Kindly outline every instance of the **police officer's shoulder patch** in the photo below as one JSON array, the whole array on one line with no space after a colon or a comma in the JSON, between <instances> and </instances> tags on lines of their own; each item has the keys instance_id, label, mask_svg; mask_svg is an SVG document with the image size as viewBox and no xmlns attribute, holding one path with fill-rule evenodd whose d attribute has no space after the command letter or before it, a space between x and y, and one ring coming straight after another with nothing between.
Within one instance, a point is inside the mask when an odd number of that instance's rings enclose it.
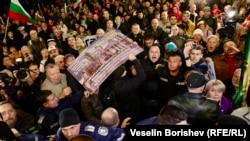
<instances>
[{"instance_id":1,"label":"police officer's shoulder patch","mask_svg":"<svg viewBox=\"0 0 250 141\"><path fill-rule=\"evenodd\" d=\"M98 128L98 134L102 135L103 136L107 136L109 131L107 127L101 126Z\"/></svg>"},{"instance_id":2,"label":"police officer's shoulder patch","mask_svg":"<svg viewBox=\"0 0 250 141\"><path fill-rule=\"evenodd\" d=\"M92 125L89 125L85 126L84 130L90 132L94 132L95 131L95 127Z\"/></svg>"}]
</instances>

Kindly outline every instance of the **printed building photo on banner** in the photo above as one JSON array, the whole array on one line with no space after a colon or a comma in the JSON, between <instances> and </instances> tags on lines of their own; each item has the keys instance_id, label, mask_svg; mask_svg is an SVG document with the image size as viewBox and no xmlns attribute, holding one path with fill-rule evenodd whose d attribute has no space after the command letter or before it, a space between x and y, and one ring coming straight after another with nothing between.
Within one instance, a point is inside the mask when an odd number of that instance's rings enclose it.
<instances>
[{"instance_id":1,"label":"printed building photo on banner","mask_svg":"<svg viewBox=\"0 0 250 141\"><path fill-rule=\"evenodd\" d=\"M111 73L119 66L127 61L130 53L136 55L142 52L143 48L141 47L135 42L123 34L119 31L114 29L106 33L101 37L97 39L86 48L75 60L68 68L68 70L79 82L86 89L90 92L94 92Z\"/></svg>"}]
</instances>

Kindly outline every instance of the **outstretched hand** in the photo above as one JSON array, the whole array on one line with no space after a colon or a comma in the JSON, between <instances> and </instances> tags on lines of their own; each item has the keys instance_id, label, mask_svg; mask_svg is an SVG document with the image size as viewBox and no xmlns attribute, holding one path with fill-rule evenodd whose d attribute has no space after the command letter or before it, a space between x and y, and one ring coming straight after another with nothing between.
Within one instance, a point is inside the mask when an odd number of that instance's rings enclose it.
<instances>
[{"instance_id":1,"label":"outstretched hand","mask_svg":"<svg viewBox=\"0 0 250 141\"><path fill-rule=\"evenodd\" d=\"M122 129L127 128L125 127L131 123L129 121L133 118L130 117L125 118L122 122L121 125L121 127Z\"/></svg>"},{"instance_id":2,"label":"outstretched hand","mask_svg":"<svg viewBox=\"0 0 250 141\"><path fill-rule=\"evenodd\" d=\"M137 59L135 55L134 54L130 54L128 58L130 60L128 61L133 61Z\"/></svg>"}]
</instances>

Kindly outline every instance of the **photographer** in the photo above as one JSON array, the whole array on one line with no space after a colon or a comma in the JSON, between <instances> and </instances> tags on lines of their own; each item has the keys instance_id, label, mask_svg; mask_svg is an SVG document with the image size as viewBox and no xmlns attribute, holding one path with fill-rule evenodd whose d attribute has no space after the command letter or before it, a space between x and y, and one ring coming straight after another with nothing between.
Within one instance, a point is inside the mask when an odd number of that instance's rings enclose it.
<instances>
[{"instance_id":1,"label":"photographer","mask_svg":"<svg viewBox=\"0 0 250 141\"><path fill-rule=\"evenodd\" d=\"M9 76L5 73L0 73L0 101L9 100L9 97L6 91L6 87L8 87L8 83L9 84L11 80Z\"/></svg>"},{"instance_id":2,"label":"photographer","mask_svg":"<svg viewBox=\"0 0 250 141\"><path fill-rule=\"evenodd\" d=\"M34 115L36 114L38 107L37 101L36 100L36 96L40 91L40 85L33 80L30 75L29 70L24 68L20 68L17 72L16 75L17 81L20 81L19 90L19 95L17 103L24 111Z\"/></svg>"},{"instance_id":3,"label":"photographer","mask_svg":"<svg viewBox=\"0 0 250 141\"><path fill-rule=\"evenodd\" d=\"M11 72L10 70L6 69L5 69L0 72L0 89L1 87L0 91L1 99L2 97L1 102L2 100L11 101L16 101L17 99L17 94L18 88L16 87L18 83L16 83L16 80L13 74L14 73L17 71Z\"/></svg>"},{"instance_id":4,"label":"photographer","mask_svg":"<svg viewBox=\"0 0 250 141\"><path fill-rule=\"evenodd\" d=\"M18 67L15 63L13 59L9 56L4 56L2 60L2 62L4 69L9 69L7 70L13 71L18 70Z\"/></svg>"}]
</instances>

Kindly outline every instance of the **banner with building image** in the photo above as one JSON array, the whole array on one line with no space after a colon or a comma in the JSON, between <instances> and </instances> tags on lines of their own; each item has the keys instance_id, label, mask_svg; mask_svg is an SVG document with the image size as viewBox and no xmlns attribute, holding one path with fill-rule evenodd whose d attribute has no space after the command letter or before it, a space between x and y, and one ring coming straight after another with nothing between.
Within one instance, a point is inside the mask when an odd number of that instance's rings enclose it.
<instances>
[{"instance_id":1,"label":"banner with building image","mask_svg":"<svg viewBox=\"0 0 250 141\"><path fill-rule=\"evenodd\" d=\"M119 66L127 61L130 53L136 55L142 52L144 50L138 44L117 30L111 30L103 35L103 36L99 38L89 45L89 47L84 50L68 68L68 71L78 80L80 84L82 84L84 88L93 93L111 73Z\"/></svg>"}]
</instances>

